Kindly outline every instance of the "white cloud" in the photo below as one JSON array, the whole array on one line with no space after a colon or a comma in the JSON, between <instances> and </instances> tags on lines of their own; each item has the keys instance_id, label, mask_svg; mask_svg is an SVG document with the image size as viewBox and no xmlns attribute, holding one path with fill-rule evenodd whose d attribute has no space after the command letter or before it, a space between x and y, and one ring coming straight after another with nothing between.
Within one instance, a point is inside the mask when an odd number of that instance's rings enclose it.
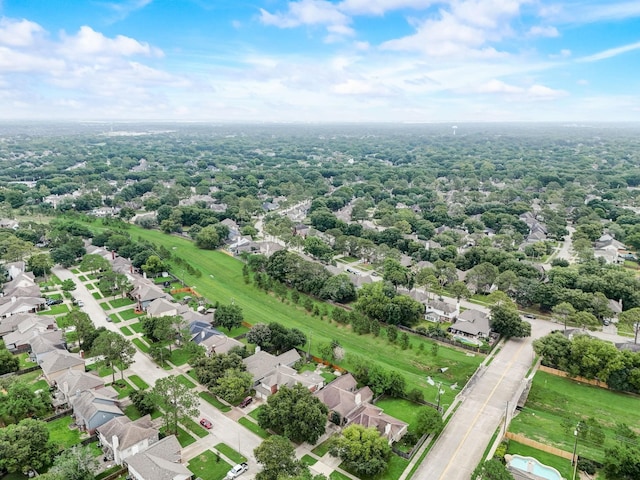
<instances>
[{"instance_id":1,"label":"white cloud","mask_svg":"<svg viewBox=\"0 0 640 480\"><path fill-rule=\"evenodd\" d=\"M33 45L37 39L44 31L40 25L25 19L17 20L4 17L0 19L0 44L15 47L25 47Z\"/></svg>"},{"instance_id":2,"label":"white cloud","mask_svg":"<svg viewBox=\"0 0 640 480\"><path fill-rule=\"evenodd\" d=\"M387 87L367 81L354 79L349 79L341 83L335 85L330 89L334 92L340 95L357 95L378 96L382 95L385 96L391 93Z\"/></svg>"},{"instance_id":3,"label":"white cloud","mask_svg":"<svg viewBox=\"0 0 640 480\"><path fill-rule=\"evenodd\" d=\"M610 58L632 51L640 49L640 41L635 43L629 44L622 46L610 49L605 50L601 52L588 56L582 57L576 61L583 62L593 62L602 60Z\"/></svg>"},{"instance_id":4,"label":"white cloud","mask_svg":"<svg viewBox=\"0 0 640 480\"><path fill-rule=\"evenodd\" d=\"M80 56L92 56L101 55L118 57L123 56L145 55L146 56L163 56L162 50L152 47L147 42L140 42L132 38L121 35L119 35L114 38L109 38L87 26L82 26L76 35L72 35L62 34L62 42L60 46L60 50L65 55L73 57Z\"/></svg>"},{"instance_id":5,"label":"white cloud","mask_svg":"<svg viewBox=\"0 0 640 480\"><path fill-rule=\"evenodd\" d=\"M478 93L499 94L513 95L522 100L552 100L569 95L566 91L553 89L543 85L535 84L525 87L511 85L497 79L493 79L479 86L474 91Z\"/></svg>"},{"instance_id":6,"label":"white cloud","mask_svg":"<svg viewBox=\"0 0 640 480\"><path fill-rule=\"evenodd\" d=\"M421 22L416 22L416 30L414 34L382 43L381 48L390 50L405 51L417 51L433 57L478 58L493 58L505 56L507 52L500 52L489 44L513 35L509 22L514 17L518 15L520 7L527 0L454 0L449 10L442 8L436 18L430 18Z\"/></svg>"},{"instance_id":7,"label":"white cloud","mask_svg":"<svg viewBox=\"0 0 640 480\"><path fill-rule=\"evenodd\" d=\"M418 10L427 8L437 2L437 0L344 0L339 4L339 8L343 11L351 14L372 15L383 15L389 11L404 9L414 9Z\"/></svg>"},{"instance_id":8,"label":"white cloud","mask_svg":"<svg viewBox=\"0 0 640 480\"><path fill-rule=\"evenodd\" d=\"M261 20L264 24L276 26L282 28L291 28L303 25L345 25L349 23L350 19L344 14L339 11L335 4L325 0L301 0L289 2L287 11L273 14L261 8Z\"/></svg>"},{"instance_id":9,"label":"white cloud","mask_svg":"<svg viewBox=\"0 0 640 480\"><path fill-rule=\"evenodd\" d=\"M552 38L557 37L560 35L556 27L550 26L532 26L528 32L529 36L536 37L543 37Z\"/></svg>"}]
</instances>

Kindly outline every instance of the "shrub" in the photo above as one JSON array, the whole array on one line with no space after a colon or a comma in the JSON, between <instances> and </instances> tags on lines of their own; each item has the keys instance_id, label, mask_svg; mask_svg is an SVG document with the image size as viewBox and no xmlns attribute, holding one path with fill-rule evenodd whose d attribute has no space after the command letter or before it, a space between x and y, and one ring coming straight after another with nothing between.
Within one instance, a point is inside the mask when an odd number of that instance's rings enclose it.
<instances>
[{"instance_id":1,"label":"shrub","mask_svg":"<svg viewBox=\"0 0 640 480\"><path fill-rule=\"evenodd\" d=\"M578 469L579 470L591 475L595 474L596 470L596 466L593 461L592 461L588 459L578 459L577 467Z\"/></svg>"},{"instance_id":2,"label":"shrub","mask_svg":"<svg viewBox=\"0 0 640 480\"><path fill-rule=\"evenodd\" d=\"M502 441L498 446L494 454L494 458L498 459L503 462L504 462L504 458L507 452L508 446L508 441Z\"/></svg>"}]
</instances>

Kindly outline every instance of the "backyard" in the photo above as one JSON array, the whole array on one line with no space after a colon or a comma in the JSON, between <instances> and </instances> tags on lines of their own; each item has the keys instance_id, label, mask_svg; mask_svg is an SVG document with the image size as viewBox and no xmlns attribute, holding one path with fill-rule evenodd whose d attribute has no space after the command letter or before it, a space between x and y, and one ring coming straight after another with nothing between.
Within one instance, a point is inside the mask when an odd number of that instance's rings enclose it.
<instances>
[{"instance_id":1,"label":"backyard","mask_svg":"<svg viewBox=\"0 0 640 480\"><path fill-rule=\"evenodd\" d=\"M595 419L604 433L604 441L597 442L589 438L580 438L578 444L578 454L602 463L605 449L615 445L616 425L623 423L635 429L640 422L640 414L637 397L583 384L547 373L538 371L534 378L533 385L524 409L511 422L510 431L545 444L551 445L571 453L574 445L574 430L579 421Z\"/></svg>"},{"instance_id":2,"label":"backyard","mask_svg":"<svg viewBox=\"0 0 640 480\"><path fill-rule=\"evenodd\" d=\"M131 226L131 236L139 236L162 246L201 270L204 274L199 278L186 274L186 280L189 285L196 286L199 293L212 302L219 301L223 303L233 302L242 307L245 319L249 324L277 322L289 327L295 327L312 336L312 353L318 355L318 348L323 344L336 339L348 354L356 354L404 376L407 380L409 388L419 387L425 394L425 398L436 398L437 388L427 383L427 376L431 376L435 382L442 382L445 386L456 384L458 389L462 388L484 357L457 350L441 345L434 354L431 348L432 342L422 337L410 336L410 348L404 350L388 342L383 332L379 338L372 335L360 336L352 332L350 327L340 326L309 314L301 307L282 302L275 297L244 283L242 272L242 262L218 251L208 251L197 249L191 242L178 237L166 235L158 231L141 229ZM450 403L459 390L444 388L443 403ZM347 369L350 365L346 359L338 363ZM376 352L374 359L370 352Z\"/></svg>"}]
</instances>

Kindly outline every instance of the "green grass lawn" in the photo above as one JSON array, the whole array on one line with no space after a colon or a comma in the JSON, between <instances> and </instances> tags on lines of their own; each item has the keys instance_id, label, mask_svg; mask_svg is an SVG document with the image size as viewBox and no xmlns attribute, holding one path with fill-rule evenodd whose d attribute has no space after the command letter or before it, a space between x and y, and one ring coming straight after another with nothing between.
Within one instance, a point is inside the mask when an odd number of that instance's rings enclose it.
<instances>
[{"instance_id":1,"label":"green grass lawn","mask_svg":"<svg viewBox=\"0 0 640 480\"><path fill-rule=\"evenodd\" d=\"M312 449L312 453L313 453L320 457L323 457L329 450L330 443L331 439L328 439L324 441L324 442Z\"/></svg>"},{"instance_id":2,"label":"green grass lawn","mask_svg":"<svg viewBox=\"0 0 640 480\"><path fill-rule=\"evenodd\" d=\"M90 371L97 371L100 377L104 377L112 374L114 370L110 367L106 367L101 363L103 362L96 362L96 363L86 366L85 370Z\"/></svg>"},{"instance_id":3,"label":"green grass lawn","mask_svg":"<svg viewBox=\"0 0 640 480\"><path fill-rule=\"evenodd\" d=\"M251 431L259 436L264 439L269 438L270 434L255 423L249 420L244 416L237 421Z\"/></svg>"},{"instance_id":4,"label":"green grass lawn","mask_svg":"<svg viewBox=\"0 0 640 480\"><path fill-rule=\"evenodd\" d=\"M249 416L253 418L254 418L257 422L259 413L264 407L264 405L262 405L257 408L253 410L249 413Z\"/></svg>"},{"instance_id":5,"label":"green grass lawn","mask_svg":"<svg viewBox=\"0 0 640 480\"><path fill-rule=\"evenodd\" d=\"M245 457L238 452L227 445L223 443L218 444L213 447L236 464L248 461Z\"/></svg>"},{"instance_id":6,"label":"green grass lawn","mask_svg":"<svg viewBox=\"0 0 640 480\"><path fill-rule=\"evenodd\" d=\"M84 285L86 286L87 290L93 291L91 290L96 290L97 287L96 286L94 283L88 283ZM101 296L97 298L103 298L102 294Z\"/></svg>"},{"instance_id":7,"label":"green grass lawn","mask_svg":"<svg viewBox=\"0 0 640 480\"><path fill-rule=\"evenodd\" d=\"M65 304L64 303L60 304L51 306L48 310L45 310L38 312L38 315L58 315L66 313L70 312L69 311L69 307Z\"/></svg>"},{"instance_id":8,"label":"green grass lawn","mask_svg":"<svg viewBox=\"0 0 640 480\"><path fill-rule=\"evenodd\" d=\"M176 436L182 448L184 448L190 444L195 443L196 439L190 434L179 426L178 427L178 432ZM167 429L163 426L160 430L161 433L165 433Z\"/></svg>"},{"instance_id":9,"label":"green grass lawn","mask_svg":"<svg viewBox=\"0 0 640 480\"><path fill-rule=\"evenodd\" d=\"M388 464L388 466L384 473L377 478L381 480L397 480L402 474L408 465L410 461L394 454L392 454Z\"/></svg>"},{"instance_id":10,"label":"green grass lawn","mask_svg":"<svg viewBox=\"0 0 640 480\"><path fill-rule=\"evenodd\" d=\"M35 392L39 390L48 391L49 387L49 385L47 381L43 379L30 384L30 387L33 392Z\"/></svg>"},{"instance_id":11,"label":"green grass lawn","mask_svg":"<svg viewBox=\"0 0 640 480\"><path fill-rule=\"evenodd\" d=\"M305 454L301 459L302 463L306 465L311 466L315 464L318 460L315 458L307 454Z\"/></svg>"},{"instance_id":12,"label":"green grass lawn","mask_svg":"<svg viewBox=\"0 0 640 480\"><path fill-rule=\"evenodd\" d=\"M218 400L216 396L209 392L205 391L203 392L199 392L199 396L204 400L219 410L223 412L227 412L231 410L231 407L225 404Z\"/></svg>"},{"instance_id":13,"label":"green grass lawn","mask_svg":"<svg viewBox=\"0 0 640 480\"><path fill-rule=\"evenodd\" d=\"M108 302L102 302L98 304L100 305L100 306L103 310L108 311L106 310L111 310L111 307Z\"/></svg>"},{"instance_id":14,"label":"green grass lawn","mask_svg":"<svg viewBox=\"0 0 640 480\"><path fill-rule=\"evenodd\" d=\"M141 339L137 338L133 338L135 339L132 339L132 343L138 347L142 352L147 353L148 353L150 349L148 345L144 343Z\"/></svg>"},{"instance_id":15,"label":"green grass lawn","mask_svg":"<svg viewBox=\"0 0 640 480\"><path fill-rule=\"evenodd\" d=\"M516 454L535 458L542 463L556 469L560 473L563 478L568 479L572 478L573 470L571 463L571 461L533 448L510 440L508 445L507 454Z\"/></svg>"},{"instance_id":16,"label":"green grass lawn","mask_svg":"<svg viewBox=\"0 0 640 480\"><path fill-rule=\"evenodd\" d=\"M130 336L134 335L134 334L129 327L125 326L124 327L120 327L120 331L126 336Z\"/></svg>"},{"instance_id":17,"label":"green grass lawn","mask_svg":"<svg viewBox=\"0 0 640 480\"><path fill-rule=\"evenodd\" d=\"M125 380L116 379L116 383L110 384L111 387L115 389L118 393L118 399L122 399L128 396L135 389Z\"/></svg>"},{"instance_id":18,"label":"green grass lawn","mask_svg":"<svg viewBox=\"0 0 640 480\"><path fill-rule=\"evenodd\" d=\"M136 420L142 417L141 413L138 410L133 404L129 404L124 410L125 415L132 420ZM158 418L163 415L159 410L155 409L150 414L152 419Z\"/></svg>"},{"instance_id":19,"label":"green grass lawn","mask_svg":"<svg viewBox=\"0 0 640 480\"><path fill-rule=\"evenodd\" d=\"M200 438L205 438L208 434L208 430L204 428L196 422L189 418L181 420L181 424L184 426L190 431L196 435Z\"/></svg>"},{"instance_id":20,"label":"green grass lawn","mask_svg":"<svg viewBox=\"0 0 640 480\"><path fill-rule=\"evenodd\" d=\"M118 315L125 321L140 317L145 315L145 313L136 313L134 309L129 309L119 312L118 311Z\"/></svg>"},{"instance_id":21,"label":"green grass lawn","mask_svg":"<svg viewBox=\"0 0 640 480\"><path fill-rule=\"evenodd\" d=\"M99 292L93 292L92 295L95 299L99 299L103 298L102 294Z\"/></svg>"},{"instance_id":22,"label":"green grass lawn","mask_svg":"<svg viewBox=\"0 0 640 480\"><path fill-rule=\"evenodd\" d=\"M196 388L196 384L194 383L185 376L183 375L178 375L176 378L178 382L190 389Z\"/></svg>"},{"instance_id":23,"label":"green grass lawn","mask_svg":"<svg viewBox=\"0 0 640 480\"><path fill-rule=\"evenodd\" d=\"M142 331L142 324L139 322L135 322L137 323L130 324L129 326L133 331L137 333L141 333Z\"/></svg>"},{"instance_id":24,"label":"green grass lawn","mask_svg":"<svg viewBox=\"0 0 640 480\"><path fill-rule=\"evenodd\" d=\"M126 297L124 298L118 298L114 299L109 302L112 308L117 308L135 304L135 302L131 299L127 297Z\"/></svg>"},{"instance_id":25,"label":"green grass lawn","mask_svg":"<svg viewBox=\"0 0 640 480\"><path fill-rule=\"evenodd\" d=\"M84 282L88 281L87 277L83 275L79 275L81 276L78 276L78 280L82 281L80 282Z\"/></svg>"},{"instance_id":26,"label":"green grass lawn","mask_svg":"<svg viewBox=\"0 0 640 480\"><path fill-rule=\"evenodd\" d=\"M377 402L376 401L376 406L382 408L386 414L390 415L409 424L409 431L415 426L416 417L418 412L421 408L431 408L426 406L420 405L409 401L409 400L387 397L385 397Z\"/></svg>"},{"instance_id":27,"label":"green grass lawn","mask_svg":"<svg viewBox=\"0 0 640 480\"><path fill-rule=\"evenodd\" d=\"M580 439L578 451L579 455L601 462L604 456L604 450L616 444L615 438L616 424L624 423L634 428L640 423L640 410L638 397L614 392L538 371L534 378L532 387L525 408L511 422L510 431L524 435L529 438L571 452L574 444L574 430L579 421L594 418L598 420L605 435L604 442L596 443L588 439Z\"/></svg>"},{"instance_id":28,"label":"green grass lawn","mask_svg":"<svg viewBox=\"0 0 640 480\"><path fill-rule=\"evenodd\" d=\"M244 326L240 326L229 331L225 328L216 328L227 336L231 338L235 338L249 331L249 328Z\"/></svg>"},{"instance_id":29,"label":"green grass lawn","mask_svg":"<svg viewBox=\"0 0 640 480\"><path fill-rule=\"evenodd\" d=\"M132 375L128 377L128 380L135 385L138 389L143 390L149 388L149 385L137 375Z\"/></svg>"},{"instance_id":30,"label":"green grass lawn","mask_svg":"<svg viewBox=\"0 0 640 480\"><path fill-rule=\"evenodd\" d=\"M19 368L21 370L32 367L36 365L36 363L29 360L29 353L24 352L26 353L23 353L18 356L20 361Z\"/></svg>"},{"instance_id":31,"label":"green grass lawn","mask_svg":"<svg viewBox=\"0 0 640 480\"><path fill-rule=\"evenodd\" d=\"M384 336L377 338L371 335L359 336L352 332L350 327L339 327L332 323L311 316L300 307L283 303L275 297L244 283L242 272L243 263L221 252L200 250L191 241L152 230L146 230L132 226L130 233L163 246L204 273L200 278L186 274L186 280L189 285L196 285L198 291L210 301L229 303L231 299L242 308L245 319L249 324L277 322L289 327L294 327L313 335L312 353L318 354L318 346L333 340L339 341L347 353L360 355L406 378L409 388L420 388L427 398L436 398L437 388L426 383L426 376L430 375L436 382L441 381L446 385L456 383L461 389L483 359L483 355L468 356L463 352L441 345L436 358L429 354L431 341L423 337L411 336L412 349L403 350L387 342ZM446 388L442 403L450 403L457 392ZM417 355L418 347L423 342L425 354ZM439 371L441 367L449 367L443 375ZM341 366L350 367L347 361L342 361ZM215 272L212 279L208 272Z\"/></svg>"},{"instance_id":32,"label":"green grass lawn","mask_svg":"<svg viewBox=\"0 0 640 480\"><path fill-rule=\"evenodd\" d=\"M197 477L201 478L203 480L220 480L224 478L232 466L220 458L213 452L211 450L207 450L191 460L187 465L188 469Z\"/></svg>"},{"instance_id":33,"label":"green grass lawn","mask_svg":"<svg viewBox=\"0 0 640 480\"><path fill-rule=\"evenodd\" d=\"M192 355L183 349L179 348L177 349L173 349L169 358L167 360L176 366L181 366L187 363L191 359Z\"/></svg>"},{"instance_id":34,"label":"green grass lawn","mask_svg":"<svg viewBox=\"0 0 640 480\"><path fill-rule=\"evenodd\" d=\"M351 480L351 478L339 472L334 470L329 476L330 480Z\"/></svg>"},{"instance_id":35,"label":"green grass lawn","mask_svg":"<svg viewBox=\"0 0 640 480\"><path fill-rule=\"evenodd\" d=\"M50 435L50 439L53 443L61 445L65 448L68 448L79 443L81 439L81 433L76 429L70 429L68 426L74 422L71 416L66 416L46 423L46 425Z\"/></svg>"}]
</instances>

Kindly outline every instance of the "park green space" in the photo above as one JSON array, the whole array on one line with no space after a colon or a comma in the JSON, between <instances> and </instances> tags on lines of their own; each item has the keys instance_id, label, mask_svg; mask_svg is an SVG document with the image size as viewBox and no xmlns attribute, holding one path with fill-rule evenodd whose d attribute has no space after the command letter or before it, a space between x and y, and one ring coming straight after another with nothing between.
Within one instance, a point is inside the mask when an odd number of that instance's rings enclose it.
<instances>
[{"instance_id":1,"label":"park green space","mask_svg":"<svg viewBox=\"0 0 640 480\"><path fill-rule=\"evenodd\" d=\"M581 383L565 378L538 371L534 378L532 387L525 407L511 422L510 431L520 434L544 444L551 445L571 453L574 445L574 430L579 421L594 418L598 421L605 435L604 443L595 443L587 439L580 439L578 443L578 455L600 462L604 459L604 450L616 445L616 424L624 423L634 429L640 422L640 411L637 397Z\"/></svg>"},{"instance_id":2,"label":"park green space","mask_svg":"<svg viewBox=\"0 0 640 480\"><path fill-rule=\"evenodd\" d=\"M379 338L371 335L360 336L352 332L350 327L341 326L312 316L303 309L281 301L274 296L267 294L250 284L245 284L242 273L243 262L219 251L209 251L198 249L191 241L152 230L146 230L133 226L129 230L133 238L141 237L164 247L202 272L200 279L186 273L186 280L189 285L197 287L197 291L211 302L234 303L242 307L245 319L249 324L276 322L299 329L312 338L311 352L317 355L319 346L336 339L348 353L356 354L407 378L409 388L420 388L427 398L435 398L437 388L426 383L426 377L431 376L436 383L440 381L446 386L457 382L459 389L466 383L484 357L480 355L474 355L441 345L436 356L431 354L431 340L411 335L411 348L404 350L388 342L383 334ZM450 403L458 390L444 389L442 403ZM339 365L349 368L348 360L343 360ZM421 343L423 354L416 354ZM447 368L444 373L439 372L441 368Z\"/></svg>"},{"instance_id":3,"label":"park green space","mask_svg":"<svg viewBox=\"0 0 640 480\"><path fill-rule=\"evenodd\" d=\"M226 474L232 467L213 452L209 450L207 450L191 460L187 466L192 473L203 480L220 480L224 478Z\"/></svg>"}]
</instances>

